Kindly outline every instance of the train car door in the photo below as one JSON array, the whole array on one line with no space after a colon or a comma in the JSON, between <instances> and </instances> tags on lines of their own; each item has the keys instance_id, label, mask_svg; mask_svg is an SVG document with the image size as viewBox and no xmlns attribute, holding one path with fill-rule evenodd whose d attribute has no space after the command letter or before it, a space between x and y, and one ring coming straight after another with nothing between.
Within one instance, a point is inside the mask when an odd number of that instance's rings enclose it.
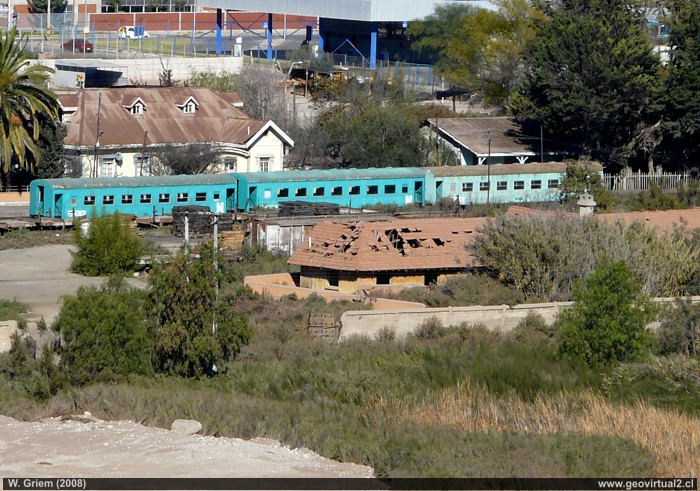
<instances>
[{"instance_id":1,"label":"train car door","mask_svg":"<svg viewBox=\"0 0 700 491\"><path fill-rule=\"evenodd\" d=\"M423 205L423 193L422 182L418 181L414 183L414 203L421 205Z\"/></svg>"},{"instance_id":2,"label":"train car door","mask_svg":"<svg viewBox=\"0 0 700 491\"><path fill-rule=\"evenodd\" d=\"M44 186L38 186L39 197L38 198L38 205L36 211L37 214L42 215L44 214L44 207L45 193Z\"/></svg>"},{"instance_id":3,"label":"train car door","mask_svg":"<svg viewBox=\"0 0 700 491\"><path fill-rule=\"evenodd\" d=\"M62 210L62 206L63 194L61 193L57 193L54 197L54 206L53 217L62 217L63 215Z\"/></svg>"},{"instance_id":4,"label":"train car door","mask_svg":"<svg viewBox=\"0 0 700 491\"><path fill-rule=\"evenodd\" d=\"M226 191L226 211L229 212L235 212L236 210L236 203L235 188L227 188Z\"/></svg>"}]
</instances>

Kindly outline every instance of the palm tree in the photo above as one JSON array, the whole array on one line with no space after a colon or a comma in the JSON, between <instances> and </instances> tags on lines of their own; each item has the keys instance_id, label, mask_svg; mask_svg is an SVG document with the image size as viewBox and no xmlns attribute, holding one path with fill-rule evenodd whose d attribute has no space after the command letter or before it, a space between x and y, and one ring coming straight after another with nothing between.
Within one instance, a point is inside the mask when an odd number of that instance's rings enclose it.
<instances>
[{"instance_id":1,"label":"palm tree","mask_svg":"<svg viewBox=\"0 0 700 491\"><path fill-rule=\"evenodd\" d=\"M59 116L59 104L55 95L46 85L53 72L50 68L37 64L30 64L29 56L24 50L22 44L23 36L18 36L17 30L14 28L0 35L0 135L2 147L0 154L0 171L7 177L14 163L31 172L39 159L41 152L38 141L42 124L54 124Z\"/></svg>"}]
</instances>

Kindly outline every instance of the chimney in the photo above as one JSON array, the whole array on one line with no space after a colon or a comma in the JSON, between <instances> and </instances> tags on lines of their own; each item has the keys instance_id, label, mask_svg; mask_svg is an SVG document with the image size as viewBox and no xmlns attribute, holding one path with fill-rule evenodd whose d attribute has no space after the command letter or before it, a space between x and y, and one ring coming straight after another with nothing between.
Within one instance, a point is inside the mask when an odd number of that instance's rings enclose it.
<instances>
[{"instance_id":1,"label":"chimney","mask_svg":"<svg viewBox=\"0 0 700 491\"><path fill-rule=\"evenodd\" d=\"M594 200L592 195L586 189L576 204L579 206L579 214L581 218L593 215L596 204Z\"/></svg>"}]
</instances>

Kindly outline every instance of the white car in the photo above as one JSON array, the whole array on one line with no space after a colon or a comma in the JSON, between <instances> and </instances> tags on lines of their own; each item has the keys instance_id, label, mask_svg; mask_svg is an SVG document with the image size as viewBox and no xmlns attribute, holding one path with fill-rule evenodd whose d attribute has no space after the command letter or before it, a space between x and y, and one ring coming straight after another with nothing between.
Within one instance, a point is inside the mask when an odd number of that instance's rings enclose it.
<instances>
[{"instance_id":1,"label":"white car","mask_svg":"<svg viewBox=\"0 0 700 491\"><path fill-rule=\"evenodd\" d=\"M146 38L146 39L150 37L149 33L141 27L137 26L123 26L119 28L119 39L127 39L125 38L133 39L139 39Z\"/></svg>"}]
</instances>

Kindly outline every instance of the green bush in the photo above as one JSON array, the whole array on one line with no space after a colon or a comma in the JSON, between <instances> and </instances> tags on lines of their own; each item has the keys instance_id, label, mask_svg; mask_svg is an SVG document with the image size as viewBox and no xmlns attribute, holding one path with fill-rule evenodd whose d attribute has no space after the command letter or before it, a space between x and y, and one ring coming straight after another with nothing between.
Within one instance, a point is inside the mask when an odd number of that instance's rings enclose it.
<instances>
[{"instance_id":1,"label":"green bush","mask_svg":"<svg viewBox=\"0 0 700 491\"><path fill-rule=\"evenodd\" d=\"M60 312L52 327L55 331L59 332L63 340L60 355L60 366L69 376L74 383L83 384L98 378L108 379L122 377L131 373L145 374L151 372L150 355L150 342L146 328L144 310L145 294L142 290L129 286L122 278L111 278L99 288L91 287L81 287L74 296L66 296Z\"/></svg>"},{"instance_id":2,"label":"green bush","mask_svg":"<svg viewBox=\"0 0 700 491\"><path fill-rule=\"evenodd\" d=\"M603 261L597 266L592 274L575 286L573 295L574 305L561 311L557 318L556 324L559 330L559 351L561 355L569 357L582 357L589 365L606 364L638 358L650 346L650 336L646 327L655 317L655 310L646 296L642 294L641 282L622 261L615 262Z\"/></svg>"},{"instance_id":3,"label":"green bush","mask_svg":"<svg viewBox=\"0 0 700 491\"><path fill-rule=\"evenodd\" d=\"M547 325L543 317L539 314L535 312L529 312L525 318L519 322L513 331L513 336L517 341L529 344L538 344L551 342L554 340L555 330L552 326Z\"/></svg>"},{"instance_id":4,"label":"green bush","mask_svg":"<svg viewBox=\"0 0 700 491\"><path fill-rule=\"evenodd\" d=\"M118 212L113 215L106 215L92 218L86 236L82 237L80 228L76 227L74 234L77 250L73 253L72 271L87 276L93 276L110 275L133 271L139 258L142 254L143 248L141 241Z\"/></svg>"},{"instance_id":5,"label":"green bush","mask_svg":"<svg viewBox=\"0 0 700 491\"><path fill-rule=\"evenodd\" d=\"M700 304L693 304L691 299L678 299L674 305L665 307L660 314L660 325L656 333L656 349L659 354L666 355L674 354L693 355L700 355Z\"/></svg>"},{"instance_id":6,"label":"green bush","mask_svg":"<svg viewBox=\"0 0 700 491\"><path fill-rule=\"evenodd\" d=\"M589 162L585 161L574 161L568 162L565 176L562 181L560 191L562 197L565 202L575 203L583 193L587 190L593 195L596 205L599 210L603 210L611 208L615 203L616 197L610 190L606 189L601 176L597 171L590 169Z\"/></svg>"},{"instance_id":7,"label":"green bush","mask_svg":"<svg viewBox=\"0 0 700 491\"><path fill-rule=\"evenodd\" d=\"M27 312L27 307L19 301L13 300L0 299L0 320L15 320L19 319L19 315Z\"/></svg>"}]
</instances>

